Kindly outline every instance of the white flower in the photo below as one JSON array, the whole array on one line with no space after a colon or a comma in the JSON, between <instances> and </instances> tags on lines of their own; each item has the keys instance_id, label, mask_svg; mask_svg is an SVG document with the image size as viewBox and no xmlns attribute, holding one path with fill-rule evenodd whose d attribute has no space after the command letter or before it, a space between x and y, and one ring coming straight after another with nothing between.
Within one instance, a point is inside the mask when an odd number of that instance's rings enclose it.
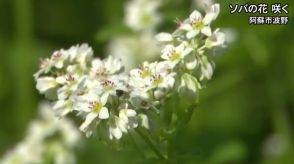
<instances>
[{"instance_id":1,"label":"white flower","mask_svg":"<svg viewBox=\"0 0 294 164\"><path fill-rule=\"evenodd\" d=\"M152 76L150 83L150 88L164 88L168 89L173 87L175 81L174 77L175 75L174 71L173 73L163 74L157 74Z\"/></svg>"},{"instance_id":2,"label":"white flower","mask_svg":"<svg viewBox=\"0 0 294 164\"><path fill-rule=\"evenodd\" d=\"M211 17L212 21L216 19L218 17L220 10L220 5L217 3L214 4L210 3L211 4L207 4L206 11L207 15L212 15L207 17Z\"/></svg>"},{"instance_id":3,"label":"white flower","mask_svg":"<svg viewBox=\"0 0 294 164\"><path fill-rule=\"evenodd\" d=\"M117 75L116 77L115 75L105 80L101 80L96 88L97 90L97 94L100 93L109 95L116 96L116 91L120 90L123 91L127 91L127 88L124 81L121 80L120 76Z\"/></svg>"},{"instance_id":4,"label":"white flower","mask_svg":"<svg viewBox=\"0 0 294 164\"><path fill-rule=\"evenodd\" d=\"M160 62L156 63L155 61L155 68L154 66L152 70L151 68L152 74L152 76L149 82L148 81L148 86L150 89L155 88L162 88L169 89L173 87L175 81L174 76L177 74L174 72L170 69L169 63L165 62Z\"/></svg>"},{"instance_id":5,"label":"white flower","mask_svg":"<svg viewBox=\"0 0 294 164\"><path fill-rule=\"evenodd\" d=\"M210 36L212 32L211 31L210 25L213 20L215 20L218 14L219 10L219 6L217 4L212 6L213 9L207 12L204 18L203 18L201 13L199 11L195 10L191 13L188 20L183 23L180 27L180 29L187 31L186 37L189 39L193 38L201 32L203 34L207 36Z\"/></svg>"},{"instance_id":6,"label":"white flower","mask_svg":"<svg viewBox=\"0 0 294 164\"><path fill-rule=\"evenodd\" d=\"M119 118L116 116L115 115L113 123L110 124L109 129L109 137L111 141L113 138L119 139L121 138L123 133L119 127L117 126Z\"/></svg>"},{"instance_id":7,"label":"white flower","mask_svg":"<svg viewBox=\"0 0 294 164\"><path fill-rule=\"evenodd\" d=\"M105 105L107 102L107 95L102 95L101 98L98 94L90 92L88 94L81 96L79 101L78 108L80 108L80 111L86 114L86 116L85 120L80 127L80 130L84 132L85 132L90 124L97 118L102 120L104 119L108 119L109 117L109 113L107 107L105 107Z\"/></svg>"},{"instance_id":8,"label":"white flower","mask_svg":"<svg viewBox=\"0 0 294 164\"><path fill-rule=\"evenodd\" d=\"M137 127L137 124L135 120L131 120L136 117L137 114L135 110L127 108L129 107L127 105L124 109L120 109L119 116L120 120L119 124L120 122L119 126L122 131L125 132L129 129Z\"/></svg>"},{"instance_id":9,"label":"white flower","mask_svg":"<svg viewBox=\"0 0 294 164\"><path fill-rule=\"evenodd\" d=\"M186 55L190 54L193 50L193 49L188 47L187 49L186 44L188 43L184 42L179 45L180 46L174 47L174 46L170 44L166 45L164 49L163 48L161 57L166 60L167 60L170 65L172 68L182 60Z\"/></svg>"},{"instance_id":10,"label":"white flower","mask_svg":"<svg viewBox=\"0 0 294 164\"><path fill-rule=\"evenodd\" d=\"M90 77L95 79L105 79L109 76L115 74L121 73L122 72L124 67L123 66L120 59L110 56L103 61L99 59L94 59L92 62L92 66L90 72Z\"/></svg>"},{"instance_id":11,"label":"white flower","mask_svg":"<svg viewBox=\"0 0 294 164\"><path fill-rule=\"evenodd\" d=\"M52 54L51 59L52 65L59 69L62 69L63 68L66 61L68 59L69 55L62 50L58 51L56 51Z\"/></svg>"},{"instance_id":12,"label":"white flower","mask_svg":"<svg viewBox=\"0 0 294 164\"><path fill-rule=\"evenodd\" d=\"M59 100L54 103L53 110L56 114L59 117L63 117L69 113L73 111L74 107L73 104L74 106L74 101L71 99L67 100Z\"/></svg>"},{"instance_id":13,"label":"white flower","mask_svg":"<svg viewBox=\"0 0 294 164\"><path fill-rule=\"evenodd\" d=\"M180 86L179 84L178 90L179 94L185 96L186 98L190 98L192 99L196 97L196 94L201 87L200 88L200 84L199 84L197 79L193 76L189 74L186 73L181 76Z\"/></svg>"},{"instance_id":14,"label":"white flower","mask_svg":"<svg viewBox=\"0 0 294 164\"><path fill-rule=\"evenodd\" d=\"M40 93L44 93L50 89L55 88L58 84L55 78L51 77L40 77L42 78L38 78L37 81L36 88L38 89Z\"/></svg>"},{"instance_id":15,"label":"white flower","mask_svg":"<svg viewBox=\"0 0 294 164\"><path fill-rule=\"evenodd\" d=\"M206 56L202 56L201 59L201 73L200 80L205 80L203 79L210 80L213 74L213 69L214 65L212 61L211 62L209 61L208 60Z\"/></svg>"},{"instance_id":16,"label":"white flower","mask_svg":"<svg viewBox=\"0 0 294 164\"><path fill-rule=\"evenodd\" d=\"M145 90L141 89L137 89L133 90L130 94L130 100L133 106L137 107L138 108L147 108L151 106L152 105L152 101L151 96L146 90L145 88Z\"/></svg>"},{"instance_id":17,"label":"white flower","mask_svg":"<svg viewBox=\"0 0 294 164\"><path fill-rule=\"evenodd\" d=\"M218 46L222 46L224 44L225 40L225 35L224 33L219 31L219 29L216 29L211 36L207 38L205 42L205 46L208 48L210 48Z\"/></svg>"},{"instance_id":18,"label":"white flower","mask_svg":"<svg viewBox=\"0 0 294 164\"><path fill-rule=\"evenodd\" d=\"M142 113L138 115L140 121L140 125L145 128L148 129L149 129L149 120L147 115Z\"/></svg>"},{"instance_id":19,"label":"white flower","mask_svg":"<svg viewBox=\"0 0 294 164\"><path fill-rule=\"evenodd\" d=\"M142 66L136 69L131 70L130 75L129 85L133 87L135 91L137 89L139 90L135 92L146 92L147 90L159 87L160 88L171 88L173 85L175 80L174 79L175 73L171 72L169 64L166 62L154 62L152 63L144 62ZM134 94L137 95L141 95L139 94Z\"/></svg>"},{"instance_id":20,"label":"white flower","mask_svg":"<svg viewBox=\"0 0 294 164\"><path fill-rule=\"evenodd\" d=\"M89 44L87 44L83 43L85 44L73 46L68 49L63 51L66 54L68 54L71 62L76 62L80 64L83 68L85 68L87 63L91 60L93 56L93 52L92 48L87 45Z\"/></svg>"},{"instance_id":21,"label":"white flower","mask_svg":"<svg viewBox=\"0 0 294 164\"><path fill-rule=\"evenodd\" d=\"M5 164L20 163L25 164L40 163L44 163L48 162L47 160L54 161L54 163L75 163L74 158L73 149L78 146L81 140L81 135L77 128L71 123L68 119L64 118L60 120L56 118L53 112L49 103L41 103L39 109L39 118L35 120L30 123L25 137L14 149L9 151L0 161L1 164ZM46 156L49 151L50 153L50 159Z\"/></svg>"},{"instance_id":22,"label":"white flower","mask_svg":"<svg viewBox=\"0 0 294 164\"><path fill-rule=\"evenodd\" d=\"M188 70L193 70L197 67L199 63L197 58L195 54L192 53L192 54L187 55L184 59L184 61L185 65Z\"/></svg>"},{"instance_id":23,"label":"white flower","mask_svg":"<svg viewBox=\"0 0 294 164\"><path fill-rule=\"evenodd\" d=\"M158 0L133 0L128 2L125 9L126 15L125 20L125 24L135 31L147 30L147 31L152 29L160 22L161 18L159 14L156 11L160 4Z\"/></svg>"},{"instance_id":24,"label":"white flower","mask_svg":"<svg viewBox=\"0 0 294 164\"><path fill-rule=\"evenodd\" d=\"M150 32L139 33L141 34L139 35L135 35L129 36L129 35L116 38L110 42L109 48L109 54L110 54L121 59L126 71L128 71L135 67L135 66L143 61L147 60L151 60L155 59L160 51L159 47L155 41L154 40L154 34Z\"/></svg>"},{"instance_id":25,"label":"white flower","mask_svg":"<svg viewBox=\"0 0 294 164\"><path fill-rule=\"evenodd\" d=\"M48 58L44 58L46 59L41 59L39 65L39 71L36 73L34 75L35 80L42 74L47 74L51 69L53 65L52 64L51 60Z\"/></svg>"},{"instance_id":26,"label":"white flower","mask_svg":"<svg viewBox=\"0 0 294 164\"><path fill-rule=\"evenodd\" d=\"M119 115L118 117L116 116L115 115L114 120L111 124L109 128L109 137L112 141L113 138L119 139L121 138L123 133L127 133L129 129L132 129L137 127L138 126L137 119L136 115L137 115L136 111L132 109L128 109L128 106L127 103L123 109L120 109Z\"/></svg>"},{"instance_id":27,"label":"white flower","mask_svg":"<svg viewBox=\"0 0 294 164\"><path fill-rule=\"evenodd\" d=\"M83 91L86 79L86 75L80 76L77 74L67 74L63 76L61 76L57 78L56 79L57 82L62 85L57 91L57 96L59 100L63 100L70 99L70 97L72 97L76 95L78 95L84 92L85 91Z\"/></svg>"},{"instance_id":28,"label":"white flower","mask_svg":"<svg viewBox=\"0 0 294 164\"><path fill-rule=\"evenodd\" d=\"M169 42L173 41L173 36L171 34L163 32L162 32L158 34L154 37L158 40L156 41L163 42Z\"/></svg>"},{"instance_id":29,"label":"white flower","mask_svg":"<svg viewBox=\"0 0 294 164\"><path fill-rule=\"evenodd\" d=\"M138 68L136 68L130 71L130 76L129 85L135 87L139 88L143 88L147 86L146 85L151 79L153 73L152 70L155 69L157 63L151 63L145 62Z\"/></svg>"},{"instance_id":30,"label":"white flower","mask_svg":"<svg viewBox=\"0 0 294 164\"><path fill-rule=\"evenodd\" d=\"M104 60L104 64L105 68L109 74L113 74L120 73L122 71L123 71L124 68L122 64L121 59L117 58L112 57L114 56L110 56L108 57Z\"/></svg>"}]
</instances>

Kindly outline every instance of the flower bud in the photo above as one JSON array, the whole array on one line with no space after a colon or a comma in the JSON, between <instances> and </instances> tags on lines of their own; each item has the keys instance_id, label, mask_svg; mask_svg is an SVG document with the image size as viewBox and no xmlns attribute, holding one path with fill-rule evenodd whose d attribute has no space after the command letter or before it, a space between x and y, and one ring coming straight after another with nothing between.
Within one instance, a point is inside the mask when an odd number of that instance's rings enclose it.
<instances>
[{"instance_id":1,"label":"flower bud","mask_svg":"<svg viewBox=\"0 0 294 164\"><path fill-rule=\"evenodd\" d=\"M189 74L186 73L181 76L181 81L179 86L178 89L179 94L186 97L186 98L193 99L197 96L198 89L200 88L199 85L198 80L193 76Z\"/></svg>"}]
</instances>

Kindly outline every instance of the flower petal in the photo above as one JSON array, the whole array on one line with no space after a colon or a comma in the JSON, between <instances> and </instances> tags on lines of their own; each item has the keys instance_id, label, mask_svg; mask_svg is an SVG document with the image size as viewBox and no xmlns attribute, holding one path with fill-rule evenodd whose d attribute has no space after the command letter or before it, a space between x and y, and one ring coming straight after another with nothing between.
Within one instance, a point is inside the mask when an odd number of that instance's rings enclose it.
<instances>
[{"instance_id":1,"label":"flower petal","mask_svg":"<svg viewBox=\"0 0 294 164\"><path fill-rule=\"evenodd\" d=\"M202 15L199 11L195 10L190 14L189 18L191 23L192 22L195 22L197 20L202 19Z\"/></svg>"},{"instance_id":2,"label":"flower petal","mask_svg":"<svg viewBox=\"0 0 294 164\"><path fill-rule=\"evenodd\" d=\"M99 113L99 118L101 119L105 119L109 118L109 113L107 108L105 107L103 107Z\"/></svg>"},{"instance_id":3,"label":"flower petal","mask_svg":"<svg viewBox=\"0 0 294 164\"><path fill-rule=\"evenodd\" d=\"M40 93L44 93L48 90L56 87L57 86L57 82L56 82L55 78L51 77L41 77L43 78L38 78L37 81L36 88L38 89Z\"/></svg>"},{"instance_id":4,"label":"flower petal","mask_svg":"<svg viewBox=\"0 0 294 164\"><path fill-rule=\"evenodd\" d=\"M80 127L80 130L84 132L85 132L88 127L92 122L98 115L98 113L93 112L89 112L91 113L88 113L85 120Z\"/></svg>"},{"instance_id":5,"label":"flower petal","mask_svg":"<svg viewBox=\"0 0 294 164\"><path fill-rule=\"evenodd\" d=\"M136 116L136 111L131 109L127 109L126 111L126 115L129 117L133 117Z\"/></svg>"},{"instance_id":6,"label":"flower petal","mask_svg":"<svg viewBox=\"0 0 294 164\"><path fill-rule=\"evenodd\" d=\"M196 36L199 32L198 30L191 30L187 32L186 36L189 40L190 39Z\"/></svg>"},{"instance_id":7,"label":"flower petal","mask_svg":"<svg viewBox=\"0 0 294 164\"><path fill-rule=\"evenodd\" d=\"M204 35L209 36L211 36L212 32L211 33L211 28L209 26L205 26L205 27L201 29L201 31Z\"/></svg>"},{"instance_id":8,"label":"flower petal","mask_svg":"<svg viewBox=\"0 0 294 164\"><path fill-rule=\"evenodd\" d=\"M189 31L193 29L193 28L190 24L186 23L182 23L184 24L180 24L182 25L178 28L181 30Z\"/></svg>"}]
</instances>

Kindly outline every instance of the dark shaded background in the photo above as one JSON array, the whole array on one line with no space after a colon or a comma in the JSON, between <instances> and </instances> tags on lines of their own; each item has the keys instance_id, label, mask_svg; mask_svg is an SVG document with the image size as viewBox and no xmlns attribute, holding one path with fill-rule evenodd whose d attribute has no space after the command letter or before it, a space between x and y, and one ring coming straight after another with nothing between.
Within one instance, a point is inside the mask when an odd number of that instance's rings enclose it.
<instances>
[{"instance_id":1,"label":"dark shaded background","mask_svg":"<svg viewBox=\"0 0 294 164\"><path fill-rule=\"evenodd\" d=\"M237 33L237 40L227 48L223 55L216 58L216 69L214 77L202 93L199 107L193 116L192 120L189 125L176 140L179 155L184 163L258 163L289 164L294 163L294 119L294 36L293 5L288 1L283 0L245 1L227 0L229 1L220 1L221 7L221 13L213 27L229 27L235 29ZM37 93L32 75L37 70L39 58L49 56L55 49L66 48L74 44L88 42L94 49L97 56L105 56L106 46L109 40L117 34L125 31L123 25L123 0L0 0L0 102L1 106L0 123L0 155L10 148L23 137L29 121L37 116L37 103L44 98ZM248 25L248 14L229 14L229 3L247 3L265 2L270 3L289 3L289 25ZM125 151L117 152L102 144L96 138L90 138L86 144L84 149L78 150L78 163L131 163L139 158L131 148ZM172 31L175 27L174 22L175 18L185 19L193 8L190 0L171 0L160 10L165 17L158 31Z\"/></svg>"}]
</instances>

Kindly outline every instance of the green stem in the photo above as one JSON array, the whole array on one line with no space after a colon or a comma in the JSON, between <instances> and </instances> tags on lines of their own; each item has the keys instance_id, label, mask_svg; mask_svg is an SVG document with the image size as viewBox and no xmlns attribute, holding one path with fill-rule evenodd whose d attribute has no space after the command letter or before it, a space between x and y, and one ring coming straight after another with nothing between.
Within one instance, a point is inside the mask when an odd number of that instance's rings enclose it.
<instances>
[{"instance_id":1,"label":"green stem","mask_svg":"<svg viewBox=\"0 0 294 164\"><path fill-rule=\"evenodd\" d=\"M141 130L137 128L136 131L140 136L147 144L153 152L157 155L159 159L164 160L166 160L166 157L161 153L150 139L149 137L144 134Z\"/></svg>"},{"instance_id":2,"label":"green stem","mask_svg":"<svg viewBox=\"0 0 294 164\"><path fill-rule=\"evenodd\" d=\"M176 161L177 157L176 159L175 147L174 142L174 138L173 136L168 140L167 151L167 158L170 164L171 163L177 163Z\"/></svg>"},{"instance_id":3,"label":"green stem","mask_svg":"<svg viewBox=\"0 0 294 164\"><path fill-rule=\"evenodd\" d=\"M146 158L142 150L140 149L133 136L130 132L129 135L130 140L133 144L135 148L142 158L142 159L146 159Z\"/></svg>"}]
</instances>

